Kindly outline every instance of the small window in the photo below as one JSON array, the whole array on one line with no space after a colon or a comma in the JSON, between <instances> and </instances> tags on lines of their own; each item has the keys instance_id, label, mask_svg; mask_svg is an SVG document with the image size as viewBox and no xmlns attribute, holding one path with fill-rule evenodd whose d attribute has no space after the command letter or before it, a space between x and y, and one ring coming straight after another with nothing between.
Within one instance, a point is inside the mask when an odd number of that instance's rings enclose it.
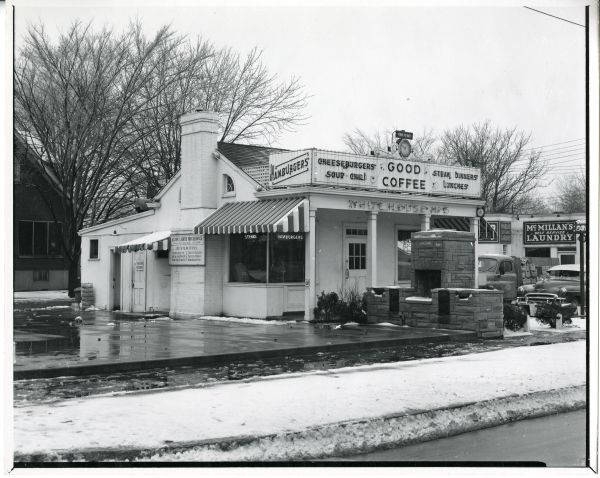
<instances>
[{"instance_id":1,"label":"small window","mask_svg":"<svg viewBox=\"0 0 600 478\"><path fill-rule=\"evenodd\" d=\"M98 259L99 257L99 240L97 239L90 239L90 246L89 259Z\"/></svg>"},{"instance_id":2,"label":"small window","mask_svg":"<svg viewBox=\"0 0 600 478\"><path fill-rule=\"evenodd\" d=\"M235 194L235 185L233 180L229 175L225 174L223 176L223 196L231 196Z\"/></svg>"},{"instance_id":3,"label":"small window","mask_svg":"<svg viewBox=\"0 0 600 478\"><path fill-rule=\"evenodd\" d=\"M34 270L33 273L33 281L36 282L45 282L49 281L49 271L47 270Z\"/></svg>"},{"instance_id":4,"label":"small window","mask_svg":"<svg viewBox=\"0 0 600 478\"><path fill-rule=\"evenodd\" d=\"M512 273L513 271L513 263L509 261L503 261L504 274L505 273Z\"/></svg>"}]
</instances>

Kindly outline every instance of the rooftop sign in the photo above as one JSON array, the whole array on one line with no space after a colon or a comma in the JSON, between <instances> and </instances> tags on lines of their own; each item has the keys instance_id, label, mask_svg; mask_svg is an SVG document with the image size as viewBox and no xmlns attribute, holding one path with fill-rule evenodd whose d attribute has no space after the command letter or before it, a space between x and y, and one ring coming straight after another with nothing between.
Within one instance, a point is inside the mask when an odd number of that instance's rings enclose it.
<instances>
[{"instance_id":1,"label":"rooftop sign","mask_svg":"<svg viewBox=\"0 0 600 478\"><path fill-rule=\"evenodd\" d=\"M547 221L525 222L523 224L524 244L528 245L539 244L574 244L576 241L576 222L571 219L566 221Z\"/></svg>"},{"instance_id":2,"label":"rooftop sign","mask_svg":"<svg viewBox=\"0 0 600 478\"><path fill-rule=\"evenodd\" d=\"M270 187L308 185L318 185L370 189L388 192L402 192L479 198L481 193L481 173L479 169L459 166L451 166L427 162L410 161L400 158L365 156L346 153L310 149L299 151L270 154Z\"/></svg>"}]
</instances>

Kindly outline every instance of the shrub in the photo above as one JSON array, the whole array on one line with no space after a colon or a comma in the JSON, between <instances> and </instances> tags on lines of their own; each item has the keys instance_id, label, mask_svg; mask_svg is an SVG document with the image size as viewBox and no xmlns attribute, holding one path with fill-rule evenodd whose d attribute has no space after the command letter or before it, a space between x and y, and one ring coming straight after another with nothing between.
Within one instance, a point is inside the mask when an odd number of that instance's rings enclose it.
<instances>
[{"instance_id":1,"label":"shrub","mask_svg":"<svg viewBox=\"0 0 600 478\"><path fill-rule=\"evenodd\" d=\"M523 309L513 304L505 304L503 308L504 327L509 330L516 331L522 328L525 324L527 320L527 315Z\"/></svg>"},{"instance_id":2,"label":"shrub","mask_svg":"<svg viewBox=\"0 0 600 478\"><path fill-rule=\"evenodd\" d=\"M323 321L325 322L333 320L335 315L337 311L337 307L339 300L338 294L334 292L326 293L323 290L317 299L317 304L314 310L315 321Z\"/></svg>"},{"instance_id":3,"label":"shrub","mask_svg":"<svg viewBox=\"0 0 600 478\"><path fill-rule=\"evenodd\" d=\"M366 306L366 293L361 293L356 289L343 289L339 293L322 291L317 300L317 305L314 310L315 322L323 322L336 321L341 323L352 322L367 323Z\"/></svg>"},{"instance_id":4,"label":"shrub","mask_svg":"<svg viewBox=\"0 0 600 478\"><path fill-rule=\"evenodd\" d=\"M571 304L565 307L561 306L560 302L556 301L553 302L541 304L537 306L536 317L537 321L541 323L550 325L552 328L556 328L556 319L560 313L564 323L571 323L571 319L577 310L577 307Z\"/></svg>"}]
</instances>

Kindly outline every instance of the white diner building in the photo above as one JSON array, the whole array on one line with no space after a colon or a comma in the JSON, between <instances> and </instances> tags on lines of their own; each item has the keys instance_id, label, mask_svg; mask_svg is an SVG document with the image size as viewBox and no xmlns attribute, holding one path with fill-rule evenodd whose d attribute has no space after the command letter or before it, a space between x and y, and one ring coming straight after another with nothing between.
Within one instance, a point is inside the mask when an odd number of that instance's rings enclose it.
<instances>
[{"instance_id":1,"label":"white diner building","mask_svg":"<svg viewBox=\"0 0 600 478\"><path fill-rule=\"evenodd\" d=\"M174 318L219 315L263 318L302 313L309 320L319 293L332 291L410 284L410 233L417 231L444 227L479 232L476 209L484 204L480 197L480 170L419 161L397 156L367 156L313 149L295 151L218 142L218 118L214 112L198 111L181 116L181 169L157 195L146 203L145 211L82 230L81 282L93 284L96 307L127 312L165 312Z\"/></svg>"}]
</instances>

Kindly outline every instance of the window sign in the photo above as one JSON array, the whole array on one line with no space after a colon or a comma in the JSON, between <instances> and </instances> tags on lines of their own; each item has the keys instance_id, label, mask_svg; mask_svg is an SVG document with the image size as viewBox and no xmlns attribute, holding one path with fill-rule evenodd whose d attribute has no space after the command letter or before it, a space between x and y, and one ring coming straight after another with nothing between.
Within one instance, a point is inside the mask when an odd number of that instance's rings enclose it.
<instances>
[{"instance_id":1,"label":"window sign","mask_svg":"<svg viewBox=\"0 0 600 478\"><path fill-rule=\"evenodd\" d=\"M510 244L512 241L512 230L510 221L499 221L499 239L500 243L505 244Z\"/></svg>"},{"instance_id":2,"label":"window sign","mask_svg":"<svg viewBox=\"0 0 600 478\"><path fill-rule=\"evenodd\" d=\"M530 244L530 245L543 243L548 244L566 244L575 243L576 239L576 221L541 221L539 222L524 222L523 226L524 244Z\"/></svg>"},{"instance_id":3,"label":"window sign","mask_svg":"<svg viewBox=\"0 0 600 478\"><path fill-rule=\"evenodd\" d=\"M495 243L499 242L498 230L499 228L499 221L487 221L483 219L479 221L479 239L478 239L480 243Z\"/></svg>"},{"instance_id":4,"label":"window sign","mask_svg":"<svg viewBox=\"0 0 600 478\"><path fill-rule=\"evenodd\" d=\"M205 261L204 258L205 247L204 240L204 235L194 234L172 234L169 258L169 264L178 266L181 265L204 265Z\"/></svg>"}]
</instances>

